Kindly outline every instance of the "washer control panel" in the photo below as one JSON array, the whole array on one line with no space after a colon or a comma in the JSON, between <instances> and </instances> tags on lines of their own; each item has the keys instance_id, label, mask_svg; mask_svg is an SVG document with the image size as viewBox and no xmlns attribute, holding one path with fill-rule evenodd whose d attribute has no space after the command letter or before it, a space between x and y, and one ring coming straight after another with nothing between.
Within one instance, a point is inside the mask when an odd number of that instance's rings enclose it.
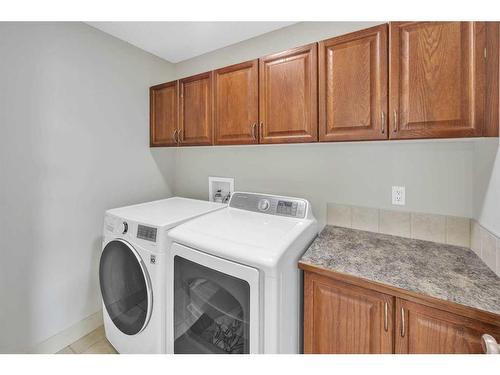
<instances>
[{"instance_id":1,"label":"washer control panel","mask_svg":"<svg viewBox=\"0 0 500 375\"><path fill-rule=\"evenodd\" d=\"M308 204L306 200L294 198L248 193L242 193L238 192L233 194L230 201L229 206L250 211L264 213L274 215L298 218L305 218Z\"/></svg>"},{"instance_id":2,"label":"washer control panel","mask_svg":"<svg viewBox=\"0 0 500 375\"><path fill-rule=\"evenodd\" d=\"M156 242L157 233L157 229L155 228L139 224L137 230L137 238L153 242Z\"/></svg>"}]
</instances>

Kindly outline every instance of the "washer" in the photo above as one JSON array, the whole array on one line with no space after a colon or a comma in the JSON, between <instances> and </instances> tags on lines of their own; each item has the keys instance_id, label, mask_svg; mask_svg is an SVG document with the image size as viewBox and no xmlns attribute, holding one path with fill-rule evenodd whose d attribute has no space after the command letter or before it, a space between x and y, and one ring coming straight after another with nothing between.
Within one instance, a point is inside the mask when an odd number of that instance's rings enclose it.
<instances>
[{"instance_id":1,"label":"washer","mask_svg":"<svg viewBox=\"0 0 500 375\"><path fill-rule=\"evenodd\" d=\"M233 194L227 208L194 219L171 230L168 235L172 242L167 261L167 320L166 345L167 353L299 353L301 349L301 274L298 268L298 260L317 235L318 225L308 201L304 199L253 193L238 192Z\"/></svg>"},{"instance_id":2,"label":"washer","mask_svg":"<svg viewBox=\"0 0 500 375\"><path fill-rule=\"evenodd\" d=\"M192 218L226 207L222 204L183 198L175 197L162 200L109 210L105 213L103 247L100 260L99 275L100 285L103 302L103 314L106 337L119 353L165 353L165 252L170 247L166 233L172 228Z\"/></svg>"}]
</instances>

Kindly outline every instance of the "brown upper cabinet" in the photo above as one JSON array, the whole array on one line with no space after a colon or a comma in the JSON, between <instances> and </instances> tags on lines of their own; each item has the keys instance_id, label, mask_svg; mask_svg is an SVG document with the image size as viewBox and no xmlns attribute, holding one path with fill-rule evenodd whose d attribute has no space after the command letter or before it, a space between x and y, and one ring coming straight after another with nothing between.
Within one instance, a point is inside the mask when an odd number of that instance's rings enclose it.
<instances>
[{"instance_id":1,"label":"brown upper cabinet","mask_svg":"<svg viewBox=\"0 0 500 375\"><path fill-rule=\"evenodd\" d=\"M178 93L178 83L176 81L154 86L150 88L150 147L167 146L173 146L177 144L176 136L178 125L177 109Z\"/></svg>"},{"instance_id":2,"label":"brown upper cabinet","mask_svg":"<svg viewBox=\"0 0 500 375\"><path fill-rule=\"evenodd\" d=\"M180 145L210 145L213 143L212 134L212 126L213 122L212 115L212 110L213 106L212 99L212 72L208 72L179 80L179 126L178 137Z\"/></svg>"},{"instance_id":3,"label":"brown upper cabinet","mask_svg":"<svg viewBox=\"0 0 500 375\"><path fill-rule=\"evenodd\" d=\"M500 22L392 22L275 54L164 84L150 87L150 146L255 144L260 143L291 143L425 138L453 138L483 136L499 137L499 59Z\"/></svg>"},{"instance_id":4,"label":"brown upper cabinet","mask_svg":"<svg viewBox=\"0 0 500 375\"><path fill-rule=\"evenodd\" d=\"M388 67L387 60L387 24L374 27L319 42L319 141L368 140L387 139L387 71Z\"/></svg>"},{"instance_id":5,"label":"brown upper cabinet","mask_svg":"<svg viewBox=\"0 0 500 375\"><path fill-rule=\"evenodd\" d=\"M258 143L258 80L258 60L254 60L243 63L219 69L214 72L214 122L215 144L247 144Z\"/></svg>"},{"instance_id":6,"label":"brown upper cabinet","mask_svg":"<svg viewBox=\"0 0 500 375\"><path fill-rule=\"evenodd\" d=\"M259 93L260 143L282 143L313 142L317 140L317 44L304 46L264 57L259 60Z\"/></svg>"},{"instance_id":7,"label":"brown upper cabinet","mask_svg":"<svg viewBox=\"0 0 500 375\"><path fill-rule=\"evenodd\" d=\"M487 52L486 57L486 95L485 118L485 127L483 135L487 137L499 137L499 127L500 93L499 89L500 61L500 22L486 22L486 46Z\"/></svg>"},{"instance_id":8,"label":"brown upper cabinet","mask_svg":"<svg viewBox=\"0 0 500 375\"><path fill-rule=\"evenodd\" d=\"M482 135L484 120L485 92L485 22L391 22L390 26L390 86L389 90L390 104L390 137L395 139L418 138L469 137Z\"/></svg>"}]
</instances>

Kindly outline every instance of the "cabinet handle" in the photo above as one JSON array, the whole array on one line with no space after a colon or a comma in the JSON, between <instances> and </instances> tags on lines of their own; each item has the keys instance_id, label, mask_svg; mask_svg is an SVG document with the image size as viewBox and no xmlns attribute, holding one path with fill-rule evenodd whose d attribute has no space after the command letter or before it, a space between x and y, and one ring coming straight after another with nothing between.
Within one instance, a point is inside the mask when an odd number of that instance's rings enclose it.
<instances>
[{"instance_id":1,"label":"cabinet handle","mask_svg":"<svg viewBox=\"0 0 500 375\"><path fill-rule=\"evenodd\" d=\"M384 329L387 333L388 329L388 304L386 301L384 304Z\"/></svg>"},{"instance_id":2,"label":"cabinet handle","mask_svg":"<svg viewBox=\"0 0 500 375\"><path fill-rule=\"evenodd\" d=\"M262 138L263 132L263 122L260 122L259 125L259 138Z\"/></svg>"},{"instance_id":3,"label":"cabinet handle","mask_svg":"<svg viewBox=\"0 0 500 375\"><path fill-rule=\"evenodd\" d=\"M383 110L381 113L381 133L383 134L385 133L386 123L385 113Z\"/></svg>"},{"instance_id":4,"label":"cabinet handle","mask_svg":"<svg viewBox=\"0 0 500 375\"><path fill-rule=\"evenodd\" d=\"M251 126L252 132L252 136L254 140L257 140L256 131L257 124L255 123L254 122Z\"/></svg>"},{"instance_id":5,"label":"cabinet handle","mask_svg":"<svg viewBox=\"0 0 500 375\"><path fill-rule=\"evenodd\" d=\"M176 136L176 134L178 130L179 129L175 129L173 133L172 138L174 142L175 143L177 143L178 142Z\"/></svg>"},{"instance_id":6,"label":"cabinet handle","mask_svg":"<svg viewBox=\"0 0 500 375\"><path fill-rule=\"evenodd\" d=\"M401 309L401 337L405 337L405 311L403 307Z\"/></svg>"},{"instance_id":7,"label":"cabinet handle","mask_svg":"<svg viewBox=\"0 0 500 375\"><path fill-rule=\"evenodd\" d=\"M181 143L182 135L182 129L179 129L177 133L177 143L179 144Z\"/></svg>"},{"instance_id":8,"label":"cabinet handle","mask_svg":"<svg viewBox=\"0 0 500 375\"><path fill-rule=\"evenodd\" d=\"M398 119L397 112L395 109L393 112L394 126L394 130L392 130L396 133L398 130Z\"/></svg>"},{"instance_id":9,"label":"cabinet handle","mask_svg":"<svg viewBox=\"0 0 500 375\"><path fill-rule=\"evenodd\" d=\"M500 344L498 344L494 337L488 334L483 334L481 338L481 342L484 353L489 354L500 354Z\"/></svg>"}]
</instances>

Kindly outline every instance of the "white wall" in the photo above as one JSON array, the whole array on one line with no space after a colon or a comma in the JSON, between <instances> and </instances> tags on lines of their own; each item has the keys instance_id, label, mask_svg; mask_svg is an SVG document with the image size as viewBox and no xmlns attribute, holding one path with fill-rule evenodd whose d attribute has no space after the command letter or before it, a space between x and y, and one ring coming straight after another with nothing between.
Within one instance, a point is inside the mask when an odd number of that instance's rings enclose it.
<instances>
[{"instance_id":1,"label":"white wall","mask_svg":"<svg viewBox=\"0 0 500 375\"><path fill-rule=\"evenodd\" d=\"M104 211L108 208L169 196L171 192L172 149L150 150L148 144L149 99L148 86L174 78L171 64L81 23L0 23L0 254L0 352L16 352L28 350L35 344L83 319L101 308L97 273Z\"/></svg>"},{"instance_id":2,"label":"white wall","mask_svg":"<svg viewBox=\"0 0 500 375\"><path fill-rule=\"evenodd\" d=\"M229 46L185 61L175 64L176 73L178 78L180 78L234 64L261 57L268 54L282 51L291 48L300 46L343 34L377 25L384 22L302 22Z\"/></svg>"},{"instance_id":3,"label":"white wall","mask_svg":"<svg viewBox=\"0 0 500 375\"><path fill-rule=\"evenodd\" d=\"M325 221L326 202L333 202L385 208L391 207L391 185L406 185L407 201L406 210L461 216L472 216L472 162L474 146L473 141L424 141L340 143L265 146L183 148L177 149L175 188L177 194L201 198L207 198L207 179L209 175L236 177L236 189L285 194L307 197L313 204L315 213L321 221ZM362 22L306 22L290 26L195 58L176 64L175 69L178 78L259 57L271 53L379 24Z\"/></svg>"},{"instance_id":4,"label":"white wall","mask_svg":"<svg viewBox=\"0 0 500 375\"><path fill-rule=\"evenodd\" d=\"M489 139L480 139L475 142L473 168L474 166L474 183L473 187L474 205L474 218L485 228L500 238L500 150L498 137ZM500 253L496 255L500 256Z\"/></svg>"},{"instance_id":5,"label":"white wall","mask_svg":"<svg viewBox=\"0 0 500 375\"><path fill-rule=\"evenodd\" d=\"M398 142L332 143L266 146L240 146L181 148L177 151L175 173L175 192L180 195L206 199L208 195L208 176L236 177L235 186L236 190L263 192L303 197L311 201L316 216L324 224L326 217L326 202L332 202L382 208L395 208L391 204L391 185L406 185L406 205L403 210L470 217L472 213L472 160L474 145L472 141L442 142L405 141Z\"/></svg>"}]
</instances>

